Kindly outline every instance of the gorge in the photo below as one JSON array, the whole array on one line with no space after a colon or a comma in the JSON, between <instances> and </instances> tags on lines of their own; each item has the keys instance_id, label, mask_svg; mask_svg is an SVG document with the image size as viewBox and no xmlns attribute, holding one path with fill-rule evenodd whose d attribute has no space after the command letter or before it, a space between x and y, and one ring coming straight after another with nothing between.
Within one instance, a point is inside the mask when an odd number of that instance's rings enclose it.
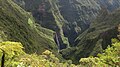
<instances>
[{"instance_id":1,"label":"gorge","mask_svg":"<svg viewBox=\"0 0 120 67\"><path fill-rule=\"evenodd\" d=\"M81 58L85 58L91 56L97 56L98 53L102 53L102 51L109 47L107 46L112 44L111 39L115 38L119 39L117 35L119 34L117 27L120 23L119 18L120 20L120 0L4 0L0 0L0 42L5 41L10 41L21 42L25 48L25 52L30 54L33 53L42 54L45 50L49 50L62 61L63 59L66 60L72 60L74 64L78 64Z\"/></svg>"}]
</instances>

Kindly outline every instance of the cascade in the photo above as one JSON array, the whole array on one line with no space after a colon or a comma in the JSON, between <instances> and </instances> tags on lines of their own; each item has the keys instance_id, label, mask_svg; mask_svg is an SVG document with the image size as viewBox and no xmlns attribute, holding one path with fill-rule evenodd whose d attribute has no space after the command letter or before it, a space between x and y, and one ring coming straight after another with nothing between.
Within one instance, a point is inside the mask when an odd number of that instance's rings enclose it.
<instances>
[{"instance_id":1,"label":"cascade","mask_svg":"<svg viewBox=\"0 0 120 67\"><path fill-rule=\"evenodd\" d=\"M60 50L60 44L59 39L57 33L53 34L56 36L54 38L56 43L58 47L58 53Z\"/></svg>"}]
</instances>

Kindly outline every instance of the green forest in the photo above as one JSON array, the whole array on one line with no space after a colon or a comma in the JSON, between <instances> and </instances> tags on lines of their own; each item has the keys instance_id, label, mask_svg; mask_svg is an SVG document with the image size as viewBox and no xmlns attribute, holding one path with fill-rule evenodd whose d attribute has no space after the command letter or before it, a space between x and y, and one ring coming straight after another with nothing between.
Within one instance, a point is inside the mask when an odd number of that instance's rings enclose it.
<instances>
[{"instance_id":1,"label":"green forest","mask_svg":"<svg viewBox=\"0 0 120 67\"><path fill-rule=\"evenodd\" d=\"M120 67L120 0L0 0L0 67Z\"/></svg>"},{"instance_id":2,"label":"green forest","mask_svg":"<svg viewBox=\"0 0 120 67\"><path fill-rule=\"evenodd\" d=\"M63 62L63 61L61 62L52 52L48 50L44 51L41 55L37 55L36 53L32 54L28 54L23 51L24 48L23 47L21 43L17 42L12 42L8 41L0 43L0 53L1 63L1 67L117 67L115 66L119 67L120 65L120 42L116 39L112 39L113 44L112 44L111 48L109 45L101 54L99 54L95 57L91 56L87 58L82 58L79 60L79 64L75 65L74 63L73 65L71 60L67 60Z\"/></svg>"}]
</instances>

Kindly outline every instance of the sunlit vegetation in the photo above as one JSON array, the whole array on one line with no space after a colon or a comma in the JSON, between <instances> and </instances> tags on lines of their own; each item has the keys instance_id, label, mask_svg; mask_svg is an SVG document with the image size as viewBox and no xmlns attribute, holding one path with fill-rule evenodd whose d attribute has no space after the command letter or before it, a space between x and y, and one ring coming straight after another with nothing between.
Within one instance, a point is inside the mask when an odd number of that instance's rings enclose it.
<instances>
[{"instance_id":1,"label":"sunlit vegetation","mask_svg":"<svg viewBox=\"0 0 120 67\"><path fill-rule=\"evenodd\" d=\"M70 61L64 63L60 63L60 60L56 57L55 56L53 53L48 50L46 50L46 51L41 54L43 55L37 55L36 53L32 54L27 54L22 50L23 48L21 43L17 42L13 42L7 41L8 42L4 42L0 43L0 55L1 63L0 65L6 67L29 67L27 66L34 67L65 67L69 66L74 67L73 63L72 65Z\"/></svg>"},{"instance_id":2,"label":"sunlit vegetation","mask_svg":"<svg viewBox=\"0 0 120 67\"><path fill-rule=\"evenodd\" d=\"M4 64L4 67L29 67L27 66L32 67L82 67L80 66L85 67L102 67L100 66L105 67L111 67L120 66L120 42L117 42L119 41L115 39L111 40L115 43L112 44L112 47L108 46L109 47L105 50L104 50L102 54L98 54L98 56L97 57L93 57L83 58L81 59L79 64L77 65L72 64L72 61L70 60L64 62L60 62L60 61L52 52L48 50L44 51L41 55L37 55L36 53L32 54L28 54L23 51L24 48L23 48L21 43L17 42L9 42L11 41L1 42L0 45L0 57L1 63L0 65L3 66Z\"/></svg>"},{"instance_id":3,"label":"sunlit vegetation","mask_svg":"<svg viewBox=\"0 0 120 67\"><path fill-rule=\"evenodd\" d=\"M0 43L0 53L1 67L5 66L3 67L6 67L15 66L19 64L19 62L17 62L17 60L20 55L24 55L26 53L21 49L23 48L21 43L17 42L13 42L7 41L8 42L4 42Z\"/></svg>"},{"instance_id":4,"label":"sunlit vegetation","mask_svg":"<svg viewBox=\"0 0 120 67\"><path fill-rule=\"evenodd\" d=\"M116 39L112 39L113 42L112 47L108 46L106 50L104 50L102 54L98 54L98 56L96 57L83 58L80 60L80 64L84 66L91 67L119 67L120 65L120 42Z\"/></svg>"}]
</instances>

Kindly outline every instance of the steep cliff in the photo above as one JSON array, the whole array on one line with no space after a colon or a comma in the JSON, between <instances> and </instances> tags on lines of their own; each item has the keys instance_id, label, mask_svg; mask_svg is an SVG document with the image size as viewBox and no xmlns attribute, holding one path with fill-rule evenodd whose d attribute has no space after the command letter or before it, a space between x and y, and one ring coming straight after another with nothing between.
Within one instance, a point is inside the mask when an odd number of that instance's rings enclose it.
<instances>
[{"instance_id":1,"label":"steep cliff","mask_svg":"<svg viewBox=\"0 0 120 67\"><path fill-rule=\"evenodd\" d=\"M56 0L52 1L54 0L35 0L37 1L31 0L24 0L26 1L22 0L23 1L25 2L25 6L21 6L27 11L33 12L32 13L32 14L35 18L37 23L41 25L41 26L52 30L56 32L56 33L59 38L60 46L61 44L60 49L62 49L67 48L69 45L68 39L64 36L63 31L63 27L67 21L66 22L60 13L58 6L58 1ZM19 3L17 4L22 3L16 0L15 1L15 2Z\"/></svg>"},{"instance_id":2,"label":"steep cliff","mask_svg":"<svg viewBox=\"0 0 120 67\"><path fill-rule=\"evenodd\" d=\"M34 19L31 14L32 13L27 12L20 7L11 0L0 0L0 42L5 41L14 41L21 42L25 48L25 51L28 53L35 53L40 54L44 51L46 50L50 50L56 54L58 54L57 49L58 51L58 48L55 42L53 36L54 38L54 32L51 30L49 30L40 26L39 24L35 23ZM58 56L60 56L59 54Z\"/></svg>"},{"instance_id":3,"label":"steep cliff","mask_svg":"<svg viewBox=\"0 0 120 67\"><path fill-rule=\"evenodd\" d=\"M94 22L92 22L89 28L77 37L76 41L78 42L77 46L73 48L64 50L61 52L66 59L71 59L76 63L77 63L76 60L79 60L81 58L91 56L96 56L97 54L102 52L102 50L107 48L107 46L111 44L111 39L113 38L117 38L118 32L117 28L118 24L120 24L119 20L120 18L120 10L118 10L114 12L110 13L105 10L104 10Z\"/></svg>"},{"instance_id":4,"label":"steep cliff","mask_svg":"<svg viewBox=\"0 0 120 67\"><path fill-rule=\"evenodd\" d=\"M110 12L111 12L120 7L120 1L118 0L15 0L18 4L22 5L24 9L25 8L28 11L32 12L33 15L38 23L42 25L42 27L48 28L49 29L53 29L51 30L58 32L56 33L60 32L61 33L57 35L60 35L61 40L64 42L63 40L65 39L66 41L67 42L67 39L63 37L67 37L69 41L70 45L70 46L74 46L76 45L75 41L76 37L88 28L89 28L91 21L92 21L97 17L101 10L102 9L106 9ZM68 43L64 43L67 44L68 44Z\"/></svg>"},{"instance_id":5,"label":"steep cliff","mask_svg":"<svg viewBox=\"0 0 120 67\"><path fill-rule=\"evenodd\" d=\"M59 7L59 9L61 13L64 18L64 19L68 21L68 26L67 24L66 28L64 32L66 37L67 36L69 38L69 42L72 44L76 44L75 43L74 41L77 36L88 28L89 28L89 26L91 22L92 21L97 17L101 10L101 9L105 8L106 9L110 12L111 12L120 7L120 1L118 0L59 0L60 9Z\"/></svg>"},{"instance_id":6,"label":"steep cliff","mask_svg":"<svg viewBox=\"0 0 120 67\"><path fill-rule=\"evenodd\" d=\"M32 14L34 17L37 23L41 25L41 26L52 30L55 32L53 38L54 36L54 41L55 41L59 49L57 50L61 50L60 52L63 56L63 57L67 59L71 59L75 62L79 60L82 57L86 57L91 55L95 55L94 56L98 53L102 51L100 50L106 49L106 48L110 43L111 45L111 39L113 38L117 38L117 33L118 33L115 27L119 22L119 10L114 13L114 11L120 7L120 1L118 0L15 0L15 2L19 4L27 11L32 12ZM70 46L69 44L70 42Z\"/></svg>"}]
</instances>

